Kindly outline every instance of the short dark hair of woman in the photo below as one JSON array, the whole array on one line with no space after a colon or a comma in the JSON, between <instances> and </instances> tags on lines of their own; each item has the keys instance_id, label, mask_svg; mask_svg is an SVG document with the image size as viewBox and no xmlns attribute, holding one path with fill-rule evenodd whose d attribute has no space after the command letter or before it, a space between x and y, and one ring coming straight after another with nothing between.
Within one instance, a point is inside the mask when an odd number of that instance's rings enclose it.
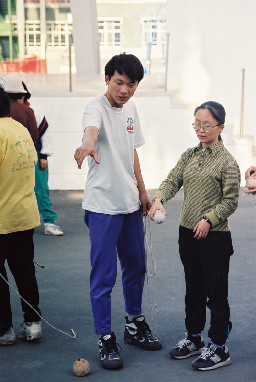
<instances>
[{"instance_id":1,"label":"short dark hair of woman","mask_svg":"<svg viewBox=\"0 0 256 382\"><path fill-rule=\"evenodd\" d=\"M194 112L194 116L195 116L198 110L201 109L208 109L214 119L221 125L225 123L225 121L226 113L224 108L220 103L213 101L207 101L196 108Z\"/></svg>"},{"instance_id":2,"label":"short dark hair of woman","mask_svg":"<svg viewBox=\"0 0 256 382\"><path fill-rule=\"evenodd\" d=\"M9 99L2 86L0 84L0 118L8 117L10 114L10 103Z\"/></svg>"},{"instance_id":3,"label":"short dark hair of woman","mask_svg":"<svg viewBox=\"0 0 256 382\"><path fill-rule=\"evenodd\" d=\"M138 83L141 81L144 75L144 70L142 65L139 59L135 56L131 54L121 53L123 54L116 55L112 57L110 61L106 64L105 69L105 75L107 75L109 79L109 81L116 71L121 75L125 74L132 82L134 82L138 81Z\"/></svg>"},{"instance_id":4,"label":"short dark hair of woman","mask_svg":"<svg viewBox=\"0 0 256 382\"><path fill-rule=\"evenodd\" d=\"M11 101L16 101L20 99L24 96L25 96L25 93L7 93L9 92L5 93L8 95L9 99L13 100Z\"/></svg>"}]
</instances>

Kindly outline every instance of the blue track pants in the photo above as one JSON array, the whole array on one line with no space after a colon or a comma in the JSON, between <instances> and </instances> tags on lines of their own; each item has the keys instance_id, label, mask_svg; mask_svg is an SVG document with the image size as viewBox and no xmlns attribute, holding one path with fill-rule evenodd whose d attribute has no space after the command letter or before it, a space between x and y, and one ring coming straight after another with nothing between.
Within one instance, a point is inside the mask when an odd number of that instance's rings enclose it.
<instances>
[{"instance_id":1,"label":"blue track pants","mask_svg":"<svg viewBox=\"0 0 256 382\"><path fill-rule=\"evenodd\" d=\"M145 255L143 226L141 212L137 211L129 214L113 215L109 215L85 211L84 219L90 231L91 251L91 263L90 290L91 302L94 320L94 328L96 333L101 334L111 333L111 293L116 281L117 269L117 254L119 258L122 272L123 293L125 302L125 309L128 314L135 315L141 314L142 295L145 277Z\"/></svg>"}]
</instances>

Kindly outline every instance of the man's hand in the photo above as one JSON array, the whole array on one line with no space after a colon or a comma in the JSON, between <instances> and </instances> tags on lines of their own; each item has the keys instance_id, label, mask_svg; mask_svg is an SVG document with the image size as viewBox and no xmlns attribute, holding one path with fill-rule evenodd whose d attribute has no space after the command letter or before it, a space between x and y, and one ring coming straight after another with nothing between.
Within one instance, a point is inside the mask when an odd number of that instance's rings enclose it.
<instances>
[{"instance_id":1,"label":"man's hand","mask_svg":"<svg viewBox=\"0 0 256 382\"><path fill-rule=\"evenodd\" d=\"M99 164L100 162L98 158L96 150L94 145L92 146L87 146L89 147L83 146L81 146L77 148L75 152L74 157L77 163L78 167L78 169L81 169L82 164L86 156L89 155L93 158L96 163Z\"/></svg>"},{"instance_id":2,"label":"man's hand","mask_svg":"<svg viewBox=\"0 0 256 382\"><path fill-rule=\"evenodd\" d=\"M45 170L47 168L48 164L48 160L46 159L40 159L39 166L41 170Z\"/></svg>"},{"instance_id":3,"label":"man's hand","mask_svg":"<svg viewBox=\"0 0 256 382\"><path fill-rule=\"evenodd\" d=\"M195 232L194 238L201 239L205 239L207 236L210 228L210 224L206 221L203 219L198 222L193 231L194 232Z\"/></svg>"},{"instance_id":4,"label":"man's hand","mask_svg":"<svg viewBox=\"0 0 256 382\"><path fill-rule=\"evenodd\" d=\"M146 216L152 205L148 197L146 192L142 192L144 193L140 193L139 197L141 204L141 209L144 217L145 216Z\"/></svg>"},{"instance_id":5,"label":"man's hand","mask_svg":"<svg viewBox=\"0 0 256 382\"><path fill-rule=\"evenodd\" d=\"M96 150L95 145L97 141L98 134L98 130L96 127L92 126L88 126L84 131L82 142L82 145L76 149L74 156L78 166L78 169L81 169L82 164L86 156L90 155L98 165L100 162L98 158Z\"/></svg>"}]
</instances>

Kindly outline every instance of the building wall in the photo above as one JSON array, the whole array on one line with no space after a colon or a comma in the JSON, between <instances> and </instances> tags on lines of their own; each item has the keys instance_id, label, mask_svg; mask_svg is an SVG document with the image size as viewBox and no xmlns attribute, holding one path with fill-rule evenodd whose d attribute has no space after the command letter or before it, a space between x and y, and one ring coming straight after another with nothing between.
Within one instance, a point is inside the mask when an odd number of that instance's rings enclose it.
<instances>
[{"instance_id":1,"label":"building wall","mask_svg":"<svg viewBox=\"0 0 256 382\"><path fill-rule=\"evenodd\" d=\"M122 17L123 21L122 26L122 47L126 48L143 47L144 45L141 34L141 18L144 14L146 5L141 3L135 4L115 4L115 6L111 6L108 4L102 4L98 3L98 17Z\"/></svg>"},{"instance_id":2,"label":"building wall","mask_svg":"<svg viewBox=\"0 0 256 382\"><path fill-rule=\"evenodd\" d=\"M97 1L98 17L122 17L122 28L121 45L117 47L107 47L101 46L101 55L102 67L103 69L109 57L115 54L117 54L123 51L137 55L145 68L147 63L147 58L148 52L143 33L142 22L142 18L156 18L157 16L165 18L165 1L147 2L137 0L139 1L108 1L110 2L101 1ZM163 56L163 46L152 45L150 54L151 62L151 71L156 71L160 72L164 70L162 66ZM165 41L162 42L165 46Z\"/></svg>"},{"instance_id":3,"label":"building wall","mask_svg":"<svg viewBox=\"0 0 256 382\"><path fill-rule=\"evenodd\" d=\"M167 0L167 28L170 34L168 77L168 89L178 89L178 100L187 103L200 103L206 100L211 99L221 102L225 107L228 115L232 115L236 134L239 135L240 124L241 86L242 68L246 68L245 89L245 109L244 134L255 134L255 118L254 114L256 94L256 55L254 47L256 46L256 25L255 21L256 9L256 2L252 0Z\"/></svg>"},{"instance_id":4,"label":"building wall","mask_svg":"<svg viewBox=\"0 0 256 382\"><path fill-rule=\"evenodd\" d=\"M50 6L46 4L46 20L50 20L55 21L55 20L62 21L67 21L67 20L69 16L67 15L71 14L71 11L69 6L57 6L59 7L54 6ZM25 9L25 16L26 20L39 20L40 18L40 10L39 5L38 5L32 4L34 5L26 6Z\"/></svg>"},{"instance_id":5,"label":"building wall","mask_svg":"<svg viewBox=\"0 0 256 382\"><path fill-rule=\"evenodd\" d=\"M124 51L135 54L139 57L145 67L147 64L148 49L145 43L142 33L142 25L141 21L143 17L154 17L161 16L165 17L165 10L166 0L157 0L153 1L135 0L137 1L129 0L118 1L112 0L97 0L97 14L98 18L122 18L121 41L121 46L100 46L101 66L103 72L107 60L113 55ZM61 72L68 72L68 62L67 58L68 40L64 46L57 47L47 46L48 51L46 55L48 63L48 73L59 73L58 67L61 66ZM46 2L46 21L56 21L70 23L71 19L71 11L70 4L55 4ZM163 46L165 42L160 46L153 45L151 48L151 71L164 72L163 64L164 58ZM25 3L25 16L26 20L39 21L40 17L39 3ZM40 46L29 46L27 49L27 54L40 56L41 52ZM73 62L76 60L74 56Z\"/></svg>"},{"instance_id":6,"label":"building wall","mask_svg":"<svg viewBox=\"0 0 256 382\"><path fill-rule=\"evenodd\" d=\"M133 99L137 106L142 126L146 140L146 144L138 150L145 182L147 188L154 188L158 186L160 182L174 164L181 152L185 150L187 145L195 142L192 128L190 128L190 114L189 110L173 110L170 98L166 96L164 97L134 97ZM49 160L50 175L49 184L51 189L83 189L85 183L87 171L87 165L85 160L82 170L78 170L73 157L75 149L81 145L82 131L82 116L84 108L92 99L88 97L33 97L32 104L36 104L42 107L44 111L52 132L54 144L54 154ZM182 127L181 132L173 139L171 127L178 123Z\"/></svg>"},{"instance_id":7,"label":"building wall","mask_svg":"<svg viewBox=\"0 0 256 382\"><path fill-rule=\"evenodd\" d=\"M138 149L145 184L148 189L157 188L170 170L176 163L182 152L198 143L196 136L191 125L193 121L193 108L176 107L168 96L152 96L132 97L137 107L146 141L145 145ZM50 172L49 183L51 189L75 190L84 188L87 172L87 161L83 164L82 169L78 170L73 156L76 148L81 145L82 133L82 116L84 108L92 99L88 97L33 97L32 103L42 107L45 112L53 137L54 145L54 155L48 159ZM243 176L245 169L256 161L251 152L252 146L248 141L233 140L231 121L229 116L226 126L222 135L226 146L231 152L239 163Z\"/></svg>"}]
</instances>

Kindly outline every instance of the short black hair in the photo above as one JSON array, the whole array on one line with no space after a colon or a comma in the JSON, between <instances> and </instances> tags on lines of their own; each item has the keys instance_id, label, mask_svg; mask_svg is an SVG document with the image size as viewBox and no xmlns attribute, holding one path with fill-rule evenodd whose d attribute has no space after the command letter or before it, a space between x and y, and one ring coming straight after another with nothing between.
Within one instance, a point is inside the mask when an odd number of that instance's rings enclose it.
<instances>
[{"instance_id":1,"label":"short black hair","mask_svg":"<svg viewBox=\"0 0 256 382\"><path fill-rule=\"evenodd\" d=\"M109 81L116 71L121 75L125 74L132 82L134 82L138 81L138 83L141 81L144 75L144 70L142 65L139 59L135 56L131 54L121 53L123 54L116 55L112 57L110 61L106 64L105 69L105 75L107 75L109 79Z\"/></svg>"},{"instance_id":2,"label":"short black hair","mask_svg":"<svg viewBox=\"0 0 256 382\"><path fill-rule=\"evenodd\" d=\"M194 112L194 116L195 116L198 110L201 109L208 109L214 119L220 124L224 124L225 122L226 113L224 108L220 103L213 101L208 101L206 102L205 102L196 108Z\"/></svg>"},{"instance_id":3,"label":"short black hair","mask_svg":"<svg viewBox=\"0 0 256 382\"><path fill-rule=\"evenodd\" d=\"M20 99L24 96L25 96L25 93L10 93L6 92L6 93L11 100L16 101Z\"/></svg>"},{"instance_id":4,"label":"short black hair","mask_svg":"<svg viewBox=\"0 0 256 382\"><path fill-rule=\"evenodd\" d=\"M4 92L4 88L0 85L0 118L8 117L10 114L10 102L8 97L5 91Z\"/></svg>"}]
</instances>

